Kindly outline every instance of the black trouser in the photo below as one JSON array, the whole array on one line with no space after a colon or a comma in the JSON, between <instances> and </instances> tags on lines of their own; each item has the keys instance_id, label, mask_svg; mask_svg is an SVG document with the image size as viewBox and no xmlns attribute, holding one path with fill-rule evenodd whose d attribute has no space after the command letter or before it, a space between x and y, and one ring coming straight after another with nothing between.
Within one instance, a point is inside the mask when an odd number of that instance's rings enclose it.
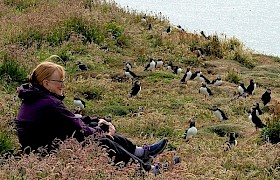
<instances>
[{"instance_id":1,"label":"black trouser","mask_svg":"<svg viewBox=\"0 0 280 180\"><path fill-rule=\"evenodd\" d=\"M131 160L132 160L136 163L140 163L141 168L142 168L146 171L150 171L151 167L151 165L144 163L143 160L138 157L137 158L134 154L135 148L136 150L136 145L134 145L131 141L124 137L118 134L116 134L112 137L114 138L109 137L101 138L99 140L101 146L107 146L107 151L110 157L115 157L114 162L117 163L122 161L126 164Z\"/></svg>"},{"instance_id":2,"label":"black trouser","mask_svg":"<svg viewBox=\"0 0 280 180\"><path fill-rule=\"evenodd\" d=\"M135 157L131 157L131 153L133 156L136 148L136 145L134 144L129 140L123 136L119 134L116 134L112 137L114 138L109 137L101 138L99 139L100 145L104 145L108 147L109 148L108 151L110 157L116 156L115 157L115 163L122 161L126 163L132 158L134 158ZM114 151L110 151L110 149L112 150ZM127 151L124 151L125 150Z\"/></svg>"}]
</instances>

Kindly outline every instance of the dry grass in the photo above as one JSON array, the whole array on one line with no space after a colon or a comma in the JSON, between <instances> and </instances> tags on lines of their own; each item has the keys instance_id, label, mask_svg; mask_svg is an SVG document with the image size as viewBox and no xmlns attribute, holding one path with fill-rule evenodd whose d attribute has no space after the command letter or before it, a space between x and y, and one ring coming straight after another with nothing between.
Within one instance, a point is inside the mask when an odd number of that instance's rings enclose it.
<instances>
[{"instance_id":1,"label":"dry grass","mask_svg":"<svg viewBox=\"0 0 280 180\"><path fill-rule=\"evenodd\" d=\"M85 110L86 115L111 115L118 132L125 135L138 145L145 143L152 143L165 136L170 140L167 150L155 160L162 161L169 160L172 155L179 155L183 161L172 170L161 174L155 177L151 175L135 176L136 165L120 169L110 165L106 153L91 143L83 148L76 141L71 139L61 145L61 149L57 153L47 157L39 157L33 154L29 156L24 156L20 159L10 159L1 166L0 173L1 179L133 179L261 179L279 179L280 149L279 144L260 143L261 130L256 132L254 127L248 120L248 111L253 104L260 101L260 97L267 87L271 88L273 101L261 119L265 122L275 117L279 118L279 82L279 64L273 58L261 55L254 55L243 47L242 43L235 39L226 39L220 38L220 44L210 44L218 49L209 49L212 54L199 59L191 49L198 46L206 47L210 42L198 34L184 33L173 30L171 34L162 33L170 23L160 16L147 17L150 22L154 24L154 31L149 31L141 22L142 14L130 10L117 8L113 2L109 2L93 0L47 1L39 1L32 7L20 11L15 7L20 1L9 1L13 5L7 5L8 1L0 0L0 58L4 53L30 72L38 63L53 54L60 54L68 58L66 65L56 59L51 59L65 66L67 73L67 83L65 104L69 109L74 110L73 99L75 94L81 95L85 92L89 91L97 93L99 98L92 100L87 100L88 106ZM211 80L220 75L224 81L231 71L235 72L247 86L252 77L258 84L256 94L244 100L238 99L233 101L238 85L226 81L219 87L209 86L214 93L213 97L204 98L198 91L201 84L198 80L188 82L186 85L180 84L181 75L174 75L164 68L151 72L144 72L144 67L148 61L149 57L162 58L166 64L170 60L182 67L184 72L187 67L191 67L193 71L199 69ZM7 133L16 149L19 147L12 121L16 117L20 104L19 100L15 97L15 88L17 84L10 84L1 76L0 93L0 120L1 132ZM84 43L85 36L75 32L70 33L70 38L52 47L47 41L47 37L63 26L65 22L74 17L81 17L86 26L92 24L96 25L100 30L99 35L105 37L101 43ZM142 91L139 96L129 99L129 92L132 85L130 81L120 83L111 81L110 77L114 75L123 76L123 61L130 61L133 65L132 71L141 76ZM218 128L233 130L239 134L237 146L225 152L222 147L228 137L221 137L215 133L210 128ZM195 119L198 130L198 134L187 143L181 138L191 118ZM228 114L229 120L225 122L217 121L209 108L216 104ZM28 46L22 44L27 42L20 37L33 31L37 32L42 41L31 39ZM78 71L74 63L78 60L87 64L90 70L85 72ZM105 29L110 25L123 32L120 37L112 38L112 30ZM100 46L108 46L109 52L102 50ZM144 106L144 111L139 112L139 106ZM0 59L0 65L4 63L4 59ZM215 53L223 57L216 57ZM251 67L251 61L255 67Z\"/></svg>"}]
</instances>

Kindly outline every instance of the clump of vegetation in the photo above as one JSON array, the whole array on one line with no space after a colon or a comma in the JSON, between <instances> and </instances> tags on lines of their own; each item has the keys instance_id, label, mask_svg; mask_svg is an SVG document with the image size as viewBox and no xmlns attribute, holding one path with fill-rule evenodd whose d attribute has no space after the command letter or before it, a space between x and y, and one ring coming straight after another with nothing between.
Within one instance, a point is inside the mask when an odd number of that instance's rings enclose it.
<instances>
[{"instance_id":1,"label":"clump of vegetation","mask_svg":"<svg viewBox=\"0 0 280 180\"><path fill-rule=\"evenodd\" d=\"M264 141L267 141L273 144L276 144L280 142L280 121L277 119L275 119L270 122L268 122L268 123L264 129L262 131L262 137Z\"/></svg>"},{"instance_id":2,"label":"clump of vegetation","mask_svg":"<svg viewBox=\"0 0 280 180\"><path fill-rule=\"evenodd\" d=\"M4 132L0 132L0 156L6 153L11 152L15 149L15 145L7 134L9 133Z\"/></svg>"},{"instance_id":3,"label":"clump of vegetation","mask_svg":"<svg viewBox=\"0 0 280 180\"><path fill-rule=\"evenodd\" d=\"M225 79L227 81L231 83L238 84L241 80L241 78L239 74L235 69L232 69L228 71L226 76Z\"/></svg>"},{"instance_id":4,"label":"clump of vegetation","mask_svg":"<svg viewBox=\"0 0 280 180\"><path fill-rule=\"evenodd\" d=\"M1 57L3 58L3 62L0 65L0 78L8 81L9 82L16 82L21 83L26 81L27 79L27 74L28 76L26 69L25 69L21 66L14 60L9 57L7 53L6 53Z\"/></svg>"}]
</instances>

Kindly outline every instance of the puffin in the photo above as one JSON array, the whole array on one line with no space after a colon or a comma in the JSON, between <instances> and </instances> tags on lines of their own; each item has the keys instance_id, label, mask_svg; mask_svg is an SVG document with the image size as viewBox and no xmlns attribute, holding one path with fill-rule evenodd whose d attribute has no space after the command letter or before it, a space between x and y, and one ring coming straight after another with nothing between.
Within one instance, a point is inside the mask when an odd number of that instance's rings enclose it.
<instances>
[{"instance_id":1,"label":"puffin","mask_svg":"<svg viewBox=\"0 0 280 180\"><path fill-rule=\"evenodd\" d=\"M221 76L218 76L217 78L211 81L211 85L212 84L215 86L220 86L222 84L222 80Z\"/></svg>"},{"instance_id":2,"label":"puffin","mask_svg":"<svg viewBox=\"0 0 280 180\"><path fill-rule=\"evenodd\" d=\"M244 82L240 82L240 83L237 89L239 94L240 95L241 95L247 92L246 88L244 84Z\"/></svg>"},{"instance_id":3,"label":"puffin","mask_svg":"<svg viewBox=\"0 0 280 180\"><path fill-rule=\"evenodd\" d=\"M262 95L261 98L263 105L266 106L271 100L271 89L267 89Z\"/></svg>"},{"instance_id":4,"label":"puffin","mask_svg":"<svg viewBox=\"0 0 280 180\"><path fill-rule=\"evenodd\" d=\"M199 93L203 94L205 97L206 99L207 97L208 96L212 96L213 94L210 89L206 86L206 84L202 82L202 84L200 88L199 89Z\"/></svg>"},{"instance_id":5,"label":"puffin","mask_svg":"<svg viewBox=\"0 0 280 180\"><path fill-rule=\"evenodd\" d=\"M259 103L257 103L253 106L255 107L257 116L264 114L263 113L260 108L259 105Z\"/></svg>"},{"instance_id":6,"label":"puffin","mask_svg":"<svg viewBox=\"0 0 280 180\"><path fill-rule=\"evenodd\" d=\"M130 93L130 97L134 97L138 95L141 90L140 81L136 80L138 81L135 81L133 87L131 89Z\"/></svg>"},{"instance_id":7,"label":"puffin","mask_svg":"<svg viewBox=\"0 0 280 180\"><path fill-rule=\"evenodd\" d=\"M161 68L163 65L163 60L162 59L158 59L155 65L155 68Z\"/></svg>"},{"instance_id":8,"label":"puffin","mask_svg":"<svg viewBox=\"0 0 280 180\"><path fill-rule=\"evenodd\" d=\"M190 78L190 80L195 80L195 79L200 77L201 73L202 74L200 70L198 70L193 73L192 74Z\"/></svg>"},{"instance_id":9,"label":"puffin","mask_svg":"<svg viewBox=\"0 0 280 180\"><path fill-rule=\"evenodd\" d=\"M86 107L85 101L84 101L77 96L75 96L74 99L74 104L77 108L77 106L83 109L84 108Z\"/></svg>"},{"instance_id":10,"label":"puffin","mask_svg":"<svg viewBox=\"0 0 280 180\"><path fill-rule=\"evenodd\" d=\"M252 79L251 78L250 83L247 88L246 91L248 94L249 95L253 95L256 88L256 84L254 80Z\"/></svg>"},{"instance_id":11,"label":"puffin","mask_svg":"<svg viewBox=\"0 0 280 180\"><path fill-rule=\"evenodd\" d=\"M168 26L168 28L166 30L167 33L171 33L171 26Z\"/></svg>"},{"instance_id":12,"label":"puffin","mask_svg":"<svg viewBox=\"0 0 280 180\"><path fill-rule=\"evenodd\" d=\"M181 83L187 83L188 79L189 81L192 75L191 69L188 67L186 70L185 74L184 75L181 80Z\"/></svg>"},{"instance_id":13,"label":"puffin","mask_svg":"<svg viewBox=\"0 0 280 180\"><path fill-rule=\"evenodd\" d=\"M153 70L154 69L156 64L154 60L151 58L150 57L150 62L146 65L144 71Z\"/></svg>"},{"instance_id":14,"label":"puffin","mask_svg":"<svg viewBox=\"0 0 280 180\"><path fill-rule=\"evenodd\" d=\"M76 64L78 65L79 70L84 71L88 70L88 67L84 64L82 62L78 61Z\"/></svg>"},{"instance_id":15,"label":"puffin","mask_svg":"<svg viewBox=\"0 0 280 180\"><path fill-rule=\"evenodd\" d=\"M179 74L182 72L182 68L181 68L178 66L173 66L172 71L173 69L173 73L178 75Z\"/></svg>"},{"instance_id":16,"label":"puffin","mask_svg":"<svg viewBox=\"0 0 280 180\"><path fill-rule=\"evenodd\" d=\"M217 119L219 119L221 121L228 120L228 118L224 112L224 111L220 109L216 106L214 106L213 105L212 110Z\"/></svg>"},{"instance_id":17,"label":"puffin","mask_svg":"<svg viewBox=\"0 0 280 180\"><path fill-rule=\"evenodd\" d=\"M254 107L253 106L251 114L249 115L249 119L255 126L256 130L258 130L258 128L264 128L266 125L262 122L260 118L258 117L256 108Z\"/></svg>"},{"instance_id":18,"label":"puffin","mask_svg":"<svg viewBox=\"0 0 280 180\"><path fill-rule=\"evenodd\" d=\"M147 20L145 16L143 16L141 20L141 21L143 24L147 24Z\"/></svg>"},{"instance_id":19,"label":"puffin","mask_svg":"<svg viewBox=\"0 0 280 180\"><path fill-rule=\"evenodd\" d=\"M195 120L191 119L193 120L190 120L190 127L187 129L186 130L184 134L184 138L186 141L187 143L191 137L192 138L194 135L198 134L197 133L197 128L195 126Z\"/></svg>"},{"instance_id":20,"label":"puffin","mask_svg":"<svg viewBox=\"0 0 280 180\"><path fill-rule=\"evenodd\" d=\"M127 61L123 62L124 63L124 67L130 69L132 68L132 64L129 62L125 62Z\"/></svg>"},{"instance_id":21,"label":"puffin","mask_svg":"<svg viewBox=\"0 0 280 180\"><path fill-rule=\"evenodd\" d=\"M124 75L128 77L133 80L133 79L139 77L127 67L123 70L125 70Z\"/></svg>"},{"instance_id":22,"label":"puffin","mask_svg":"<svg viewBox=\"0 0 280 180\"><path fill-rule=\"evenodd\" d=\"M236 134L233 132L232 131L229 135L229 140L225 142L224 152L225 151L226 151L230 149L235 146L237 146Z\"/></svg>"}]
</instances>

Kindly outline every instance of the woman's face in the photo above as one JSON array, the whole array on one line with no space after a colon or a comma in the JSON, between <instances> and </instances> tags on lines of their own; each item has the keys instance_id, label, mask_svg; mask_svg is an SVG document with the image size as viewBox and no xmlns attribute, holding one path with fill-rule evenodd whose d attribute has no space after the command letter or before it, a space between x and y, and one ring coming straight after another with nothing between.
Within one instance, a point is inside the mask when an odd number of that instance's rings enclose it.
<instances>
[{"instance_id":1,"label":"woman's face","mask_svg":"<svg viewBox=\"0 0 280 180\"><path fill-rule=\"evenodd\" d=\"M50 78L43 80L43 86L51 92L59 95L63 95L63 90L65 86L64 83L64 79L62 79L61 74L56 70L51 76Z\"/></svg>"}]
</instances>

